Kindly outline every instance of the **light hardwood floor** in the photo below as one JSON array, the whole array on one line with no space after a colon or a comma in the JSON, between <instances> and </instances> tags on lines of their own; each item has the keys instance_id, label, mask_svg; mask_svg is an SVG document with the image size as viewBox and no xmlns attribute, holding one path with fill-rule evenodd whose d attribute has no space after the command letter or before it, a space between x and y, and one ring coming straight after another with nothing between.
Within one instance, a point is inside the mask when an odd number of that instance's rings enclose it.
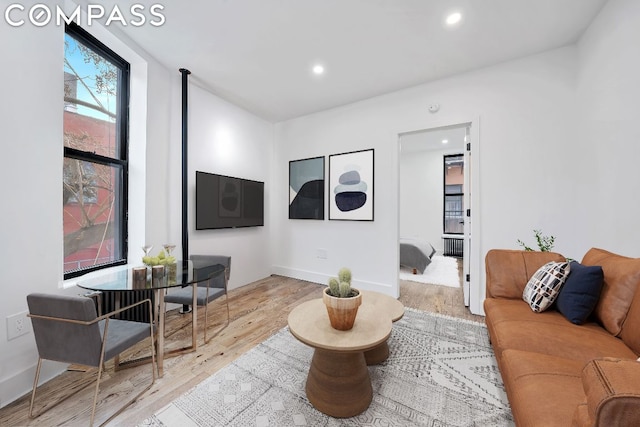
<instances>
[{"instance_id":1,"label":"light hardwood floor","mask_svg":"<svg viewBox=\"0 0 640 427\"><path fill-rule=\"evenodd\" d=\"M133 426L139 423L200 382L264 340L286 325L289 312L301 302L321 297L322 285L280 276L272 276L229 292L230 324L206 345L199 345L197 351L165 359L164 377L157 379L151 389L107 425L111 426ZM30 394L24 396L0 410L0 426L57 426L88 425L93 391L91 386L82 391L35 419L29 419L28 414ZM400 289L400 300L407 307L483 322L483 317L473 315L463 306L461 289L427 285L402 281ZM150 381L151 371L148 365L122 370L114 374L111 361L102 380L95 425L98 425L110 416L114 409ZM37 413L43 406L53 405L60 397L84 386L94 378L93 372L68 371L41 386L38 392L35 408ZM174 309L167 314L167 331L174 333L166 341L167 347L176 348L190 344L190 315L181 315ZM214 331L222 326L225 317L224 298L211 303L209 309L216 321L210 321L210 330ZM148 352L140 347L126 354L125 358ZM201 308L198 326L203 324L204 316ZM202 343L203 336L201 328L198 342Z\"/></svg>"}]
</instances>

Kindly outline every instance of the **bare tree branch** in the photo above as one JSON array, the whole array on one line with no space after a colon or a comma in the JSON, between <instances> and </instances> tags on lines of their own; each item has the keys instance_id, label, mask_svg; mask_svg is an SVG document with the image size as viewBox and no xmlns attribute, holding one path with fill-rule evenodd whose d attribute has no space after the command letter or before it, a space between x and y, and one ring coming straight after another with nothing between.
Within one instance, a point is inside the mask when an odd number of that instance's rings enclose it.
<instances>
[{"instance_id":1,"label":"bare tree branch","mask_svg":"<svg viewBox=\"0 0 640 427\"><path fill-rule=\"evenodd\" d=\"M88 243L92 241L92 244L99 243L103 238L108 239L113 237L113 222L102 223L89 226L68 234L64 236L64 258L90 246Z\"/></svg>"}]
</instances>

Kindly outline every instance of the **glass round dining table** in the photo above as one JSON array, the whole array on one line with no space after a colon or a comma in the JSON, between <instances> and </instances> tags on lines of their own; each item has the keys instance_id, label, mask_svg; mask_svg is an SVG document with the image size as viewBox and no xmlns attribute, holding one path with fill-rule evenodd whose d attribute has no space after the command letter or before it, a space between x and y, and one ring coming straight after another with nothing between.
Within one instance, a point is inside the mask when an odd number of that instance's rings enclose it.
<instances>
[{"instance_id":1,"label":"glass round dining table","mask_svg":"<svg viewBox=\"0 0 640 427\"><path fill-rule=\"evenodd\" d=\"M192 324L192 346L168 352L178 354L196 350L197 346L197 284L208 281L212 277L224 271L226 267L222 265L208 266L207 271L207 276L198 275L197 269L194 270L193 262L189 260L179 260L175 263L157 266L127 266L115 267L106 271L93 272L77 280L76 285L81 288L97 292L113 301L116 309L120 308L122 298L127 298L130 303L134 298L146 299L148 294L152 296L153 314L153 320L157 328L157 356L159 376L163 376L163 362L166 354L164 350L165 318L164 314L166 310L164 298L168 288L193 285ZM138 365L150 358L138 359L121 363L116 357L116 369L126 367Z\"/></svg>"}]
</instances>

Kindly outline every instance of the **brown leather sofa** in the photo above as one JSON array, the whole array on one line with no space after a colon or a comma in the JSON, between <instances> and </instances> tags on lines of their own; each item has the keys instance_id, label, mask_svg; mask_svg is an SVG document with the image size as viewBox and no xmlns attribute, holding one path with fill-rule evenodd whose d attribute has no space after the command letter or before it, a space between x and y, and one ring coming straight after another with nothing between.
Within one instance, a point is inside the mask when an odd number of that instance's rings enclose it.
<instances>
[{"instance_id":1,"label":"brown leather sofa","mask_svg":"<svg viewBox=\"0 0 640 427\"><path fill-rule=\"evenodd\" d=\"M578 325L572 323L553 307L541 313L535 313L522 298L524 287L538 268L550 261L565 261L564 257L558 253L509 250L490 250L486 256L486 298L484 306L488 331L514 417L517 426L565 427L570 426L597 426L601 427L640 426L640 362L636 361L640 352L640 258L629 258L600 249L593 248L587 252L581 263L587 266L600 265L604 274L604 284L596 308L586 323Z\"/></svg>"}]
</instances>

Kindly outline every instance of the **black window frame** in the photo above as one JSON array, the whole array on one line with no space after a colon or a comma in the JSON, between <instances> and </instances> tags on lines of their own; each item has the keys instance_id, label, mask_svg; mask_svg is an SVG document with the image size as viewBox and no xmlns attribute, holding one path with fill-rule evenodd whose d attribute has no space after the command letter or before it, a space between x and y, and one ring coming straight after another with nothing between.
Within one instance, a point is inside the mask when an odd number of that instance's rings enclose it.
<instances>
[{"instance_id":1,"label":"black window frame","mask_svg":"<svg viewBox=\"0 0 640 427\"><path fill-rule=\"evenodd\" d=\"M447 201L447 196L460 196L463 204L462 207L462 217L464 222L464 185L455 184L463 190L460 192L447 192L447 186L446 182L447 174L447 163L448 159L455 158L462 158L463 162L463 174L464 172L464 156L463 152L458 154L443 155L443 208L442 212L443 224L443 234L458 235L463 235L465 231L457 232L451 232L446 230L447 216L447 211L446 207Z\"/></svg>"},{"instance_id":2,"label":"black window frame","mask_svg":"<svg viewBox=\"0 0 640 427\"><path fill-rule=\"evenodd\" d=\"M128 263L128 190L129 166L128 162L129 144L129 109L130 87L130 64L99 40L75 23L65 24L65 33L69 35L94 51L116 66L120 70L118 78L118 104L116 110L116 119L115 126L119 141L117 154L120 158L113 158L69 147L64 146L64 157L113 167L120 172L118 193L119 197L118 206L119 221L122 225L120 232L120 258L113 261L65 272L63 278L68 279L75 278L90 272L119 265L124 265Z\"/></svg>"}]
</instances>

